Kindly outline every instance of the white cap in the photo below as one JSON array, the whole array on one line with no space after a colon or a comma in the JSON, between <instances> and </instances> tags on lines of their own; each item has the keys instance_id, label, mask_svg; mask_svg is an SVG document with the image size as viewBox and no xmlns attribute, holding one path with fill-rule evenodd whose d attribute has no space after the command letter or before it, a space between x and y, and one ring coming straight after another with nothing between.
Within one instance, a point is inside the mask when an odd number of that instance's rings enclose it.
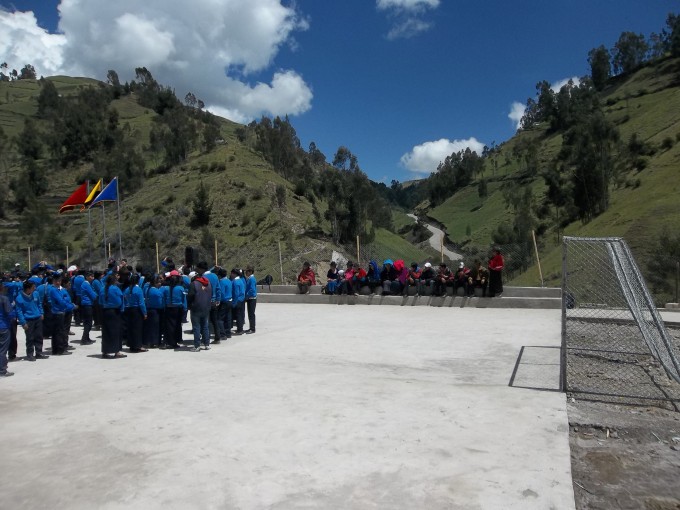
<instances>
[{"instance_id":1,"label":"white cap","mask_svg":"<svg viewBox=\"0 0 680 510\"><path fill-rule=\"evenodd\" d=\"M188 278L193 278L197 273L195 271L191 271L188 276L190 277Z\"/></svg>"},{"instance_id":2,"label":"white cap","mask_svg":"<svg viewBox=\"0 0 680 510\"><path fill-rule=\"evenodd\" d=\"M459 268L464 268L464 263L462 260L459 264Z\"/></svg>"},{"instance_id":3,"label":"white cap","mask_svg":"<svg viewBox=\"0 0 680 510\"><path fill-rule=\"evenodd\" d=\"M164 276L167 278L170 277L170 272L166 272Z\"/></svg>"},{"instance_id":4,"label":"white cap","mask_svg":"<svg viewBox=\"0 0 680 510\"><path fill-rule=\"evenodd\" d=\"M18 261L16 264L15 262L15 267L21 266L20 265L20 264Z\"/></svg>"},{"instance_id":5,"label":"white cap","mask_svg":"<svg viewBox=\"0 0 680 510\"><path fill-rule=\"evenodd\" d=\"M433 267L432 266L430 262L426 262L424 265L424 267L429 268Z\"/></svg>"},{"instance_id":6,"label":"white cap","mask_svg":"<svg viewBox=\"0 0 680 510\"><path fill-rule=\"evenodd\" d=\"M73 271L77 271L78 269L76 265L72 265L68 267L67 271L71 272Z\"/></svg>"}]
</instances>

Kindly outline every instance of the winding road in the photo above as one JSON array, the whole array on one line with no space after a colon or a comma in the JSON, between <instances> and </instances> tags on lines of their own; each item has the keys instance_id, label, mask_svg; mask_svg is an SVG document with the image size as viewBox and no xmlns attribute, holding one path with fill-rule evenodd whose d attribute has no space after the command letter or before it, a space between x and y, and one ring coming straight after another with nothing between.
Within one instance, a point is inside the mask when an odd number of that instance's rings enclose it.
<instances>
[{"instance_id":1,"label":"winding road","mask_svg":"<svg viewBox=\"0 0 680 510\"><path fill-rule=\"evenodd\" d=\"M428 240L431 247L435 249L438 253L442 248L442 240L446 237L443 231L432 225L421 221L421 223L433 234ZM461 254L451 251L444 246L443 249L444 255L450 260L461 260L464 258ZM406 214L411 218L418 223L418 217L413 214Z\"/></svg>"}]
</instances>

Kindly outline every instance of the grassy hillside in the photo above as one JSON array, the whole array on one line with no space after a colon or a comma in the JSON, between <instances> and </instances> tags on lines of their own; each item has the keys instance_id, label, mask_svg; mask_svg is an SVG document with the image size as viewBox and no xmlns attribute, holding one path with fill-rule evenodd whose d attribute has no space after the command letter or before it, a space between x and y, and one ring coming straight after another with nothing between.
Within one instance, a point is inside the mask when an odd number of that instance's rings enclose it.
<instances>
[{"instance_id":1,"label":"grassy hillside","mask_svg":"<svg viewBox=\"0 0 680 510\"><path fill-rule=\"evenodd\" d=\"M602 101L607 119L617 125L622 143L626 144L634 133L655 152L646 158L646 167L640 171L631 171L622 176L611 187L610 205L608 210L588 223L574 222L564 230L564 235L581 236L621 236L630 244L640 266L645 270L649 257L660 256L655 251L659 235L665 227L677 232L680 221L680 203L677 192L680 182L680 60L668 59L646 66L631 76L614 80L603 92ZM503 186L521 174L521 165L511 157L513 146L529 136L540 140L539 159L544 167L560 150L562 139L560 134L546 136L544 127L540 126L529 131L522 131L502 145L498 159L498 172L492 176L488 160L485 176L489 181L487 198L483 200L478 197L476 183L460 191L439 206L430 210L429 214L447 227L450 238L456 242L482 247L487 246L492 242L491 235L498 224L511 217L502 197ZM548 285L560 285L561 251L555 231L549 230L539 239L541 261ZM535 285L539 282L537 267L532 267L516 279L514 283ZM530 184L537 204L543 200L546 188L542 178L538 177ZM470 236L465 235L469 225Z\"/></svg>"},{"instance_id":2,"label":"grassy hillside","mask_svg":"<svg viewBox=\"0 0 680 510\"><path fill-rule=\"evenodd\" d=\"M154 267L156 263L156 242L161 256L169 255L181 262L186 245L195 247L199 258L214 262L216 242L218 262L226 266L254 264L258 274L272 274L277 280L293 281L303 261L310 260L316 270L324 274L334 252L355 260L356 246L334 246L330 240L330 226L324 215L328 205L321 199L295 195L295 185L281 177L262 156L237 138L236 131L240 125L220 118L220 142L212 152L192 151L183 163L159 174L157 170L162 161L162 155L149 150L149 136L157 113L140 105L134 93L112 100L110 107L117 109L120 127L144 157L147 175L140 190L121 194L121 232L123 256L133 263L139 262ZM39 199L50 226L44 239L34 239L27 230L25 218L6 206L5 217L0 219L0 270L5 270L17 261L27 264L29 245L32 252L32 262L44 259L54 262L66 262L66 244L69 249L69 261L87 265L90 255L94 266L102 266L110 242L112 255L118 256L118 218L115 204L106 205L104 228L101 209L88 213L73 212L57 215L58 208L92 167L92 163L62 168L45 158L41 163L45 169L49 190ZM42 86L35 79L0 83L0 126L10 141L23 130L26 119L33 118L43 133L50 129L50 124L37 118L37 99ZM406 258L422 261L432 256L432 251L420 249L389 230L377 229L375 241L361 249L363 258ZM208 188L212 212L209 226L202 228L191 227L192 203L201 182ZM12 179L21 170L15 147L6 145L1 157L0 186L7 190ZM63 97L76 94L84 87L104 87L95 80L57 76L50 79ZM276 187L282 185L286 189L285 204L280 209L275 199ZM92 250L88 237L88 223L92 232ZM11 203L14 195L7 193L6 200Z\"/></svg>"}]
</instances>

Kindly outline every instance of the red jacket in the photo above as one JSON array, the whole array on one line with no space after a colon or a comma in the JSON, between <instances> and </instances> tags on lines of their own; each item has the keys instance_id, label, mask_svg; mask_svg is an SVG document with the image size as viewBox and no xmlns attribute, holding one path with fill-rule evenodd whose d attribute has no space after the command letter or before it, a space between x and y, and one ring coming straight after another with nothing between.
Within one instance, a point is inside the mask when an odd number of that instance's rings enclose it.
<instances>
[{"instance_id":1,"label":"red jacket","mask_svg":"<svg viewBox=\"0 0 680 510\"><path fill-rule=\"evenodd\" d=\"M488 264L488 268L491 270L497 271L501 271L503 269L504 265L504 260L502 255L501 254L497 254L491 258Z\"/></svg>"}]
</instances>

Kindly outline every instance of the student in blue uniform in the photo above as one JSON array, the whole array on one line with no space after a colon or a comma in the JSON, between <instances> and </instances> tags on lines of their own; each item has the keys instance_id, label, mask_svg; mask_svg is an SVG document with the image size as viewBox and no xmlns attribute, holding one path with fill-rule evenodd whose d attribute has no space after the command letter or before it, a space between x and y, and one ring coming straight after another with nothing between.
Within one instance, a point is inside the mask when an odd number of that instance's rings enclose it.
<instances>
[{"instance_id":1,"label":"student in blue uniform","mask_svg":"<svg viewBox=\"0 0 680 510\"><path fill-rule=\"evenodd\" d=\"M214 267L212 269L205 271L202 276L206 278L210 282L212 291L211 300L211 307L209 315L209 321L214 331L214 341L220 341L219 312L219 308L221 300L221 289L217 272L218 268Z\"/></svg>"},{"instance_id":2,"label":"student in blue uniform","mask_svg":"<svg viewBox=\"0 0 680 510\"><path fill-rule=\"evenodd\" d=\"M102 358L106 359L123 358L127 356L122 353L122 336L121 332L122 320L122 315L124 311L124 301L122 292L117 284L117 277L113 272L106 277L106 282L100 297L100 302L102 306Z\"/></svg>"},{"instance_id":3,"label":"student in blue uniform","mask_svg":"<svg viewBox=\"0 0 680 510\"><path fill-rule=\"evenodd\" d=\"M26 361L33 361L37 359L46 359L49 357L43 354L43 344L42 329L43 311L42 304L38 295L35 291L36 287L34 282L29 279L23 285L23 290L17 297L15 303L15 307L18 323L24 329L26 340Z\"/></svg>"},{"instance_id":4,"label":"student in blue uniform","mask_svg":"<svg viewBox=\"0 0 680 510\"><path fill-rule=\"evenodd\" d=\"M10 325L10 316L12 312L9 300L6 295L6 289L2 280L0 280L0 378L8 377L14 375L14 373L7 370L7 352L9 347L10 337L10 333L9 329Z\"/></svg>"},{"instance_id":5,"label":"student in blue uniform","mask_svg":"<svg viewBox=\"0 0 680 510\"><path fill-rule=\"evenodd\" d=\"M144 289L143 288L146 302L147 314L147 318L144 322L143 344L145 347L158 348L161 342L161 318L164 307L164 296L161 287L162 282L160 276L154 277L147 277Z\"/></svg>"},{"instance_id":6,"label":"student in blue uniform","mask_svg":"<svg viewBox=\"0 0 680 510\"><path fill-rule=\"evenodd\" d=\"M165 296L166 322L166 330L165 345L170 348L177 349L182 346L182 318L187 308L186 296L184 287L181 282L179 272L175 270L170 272L168 289Z\"/></svg>"},{"instance_id":7,"label":"student in blue uniform","mask_svg":"<svg viewBox=\"0 0 680 510\"><path fill-rule=\"evenodd\" d=\"M65 315L72 312L74 306L70 301L65 298L65 293L62 287L62 275L58 274L53 277L53 283L51 287L50 285L48 298L52 314L53 325L52 338L51 342L53 355L65 355L70 354L68 347L67 327L65 324Z\"/></svg>"},{"instance_id":8,"label":"student in blue uniform","mask_svg":"<svg viewBox=\"0 0 680 510\"><path fill-rule=\"evenodd\" d=\"M245 273L245 299L247 310L249 324L249 328L246 332L246 334L252 334L256 332L256 320L255 313L257 298L257 281L254 275L254 268L251 266L247 266Z\"/></svg>"},{"instance_id":9,"label":"student in blue uniform","mask_svg":"<svg viewBox=\"0 0 680 510\"><path fill-rule=\"evenodd\" d=\"M91 272L87 272L80 287L80 314L83 326L83 334L81 340L81 345L89 345L94 343L94 341L90 339L90 332L92 328L94 315L93 310L98 297L92 286L94 279L94 274Z\"/></svg>"},{"instance_id":10,"label":"student in blue uniform","mask_svg":"<svg viewBox=\"0 0 680 510\"><path fill-rule=\"evenodd\" d=\"M220 332L220 337L227 339L231 338L232 320L232 283L226 270L220 267L218 274L221 294L220 309L219 307L220 327L222 328ZM216 340L212 343L220 343L220 340Z\"/></svg>"},{"instance_id":11,"label":"student in blue uniform","mask_svg":"<svg viewBox=\"0 0 680 510\"><path fill-rule=\"evenodd\" d=\"M237 328L234 334L241 335L244 333L243 328L245 320L245 281L241 276L241 271L235 268L231 270L232 286L232 306Z\"/></svg>"},{"instance_id":12,"label":"student in blue uniform","mask_svg":"<svg viewBox=\"0 0 680 510\"><path fill-rule=\"evenodd\" d=\"M149 350L143 344L143 328L144 322L147 318L147 311L144 296L142 291L138 284L139 277L136 273L130 275L128 285L124 291L125 313L127 328L127 339L130 352L135 353L145 352Z\"/></svg>"}]
</instances>

